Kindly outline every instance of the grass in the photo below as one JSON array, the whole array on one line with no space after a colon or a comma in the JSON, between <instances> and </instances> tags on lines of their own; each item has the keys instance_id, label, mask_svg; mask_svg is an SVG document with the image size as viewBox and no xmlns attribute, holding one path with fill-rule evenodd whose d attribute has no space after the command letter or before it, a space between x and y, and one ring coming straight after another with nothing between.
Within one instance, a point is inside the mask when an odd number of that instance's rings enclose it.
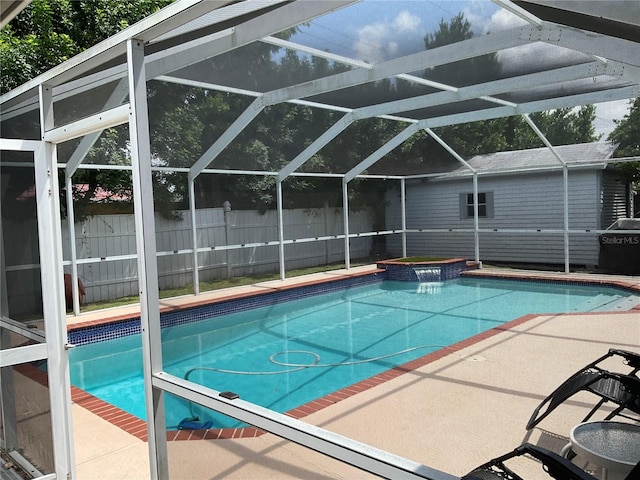
<instances>
[{"instance_id":1,"label":"grass","mask_svg":"<svg viewBox=\"0 0 640 480\"><path fill-rule=\"evenodd\" d=\"M258 275L247 277L236 277L229 279L223 279L212 281L204 281L200 282L200 292L205 292L246 285L273 280L278 280L280 277L279 272ZM99 310L135 304L139 303L139 297L135 295L100 301L87 304L81 306L81 312L84 313ZM305 268L288 271L286 273L287 278L340 269L344 268L344 263L334 264ZM191 295L194 293L192 284L182 287L163 290L159 292L160 299ZM352 267L370 264L375 262L367 260L351 262Z\"/></svg>"}]
</instances>

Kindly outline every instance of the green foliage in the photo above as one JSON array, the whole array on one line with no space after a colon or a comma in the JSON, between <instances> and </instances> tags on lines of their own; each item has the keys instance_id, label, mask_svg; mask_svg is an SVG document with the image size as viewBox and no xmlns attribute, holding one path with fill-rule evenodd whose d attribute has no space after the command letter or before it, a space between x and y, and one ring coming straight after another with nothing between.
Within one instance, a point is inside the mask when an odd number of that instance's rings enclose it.
<instances>
[{"instance_id":1,"label":"green foliage","mask_svg":"<svg viewBox=\"0 0 640 480\"><path fill-rule=\"evenodd\" d=\"M117 0L34 0L32 4L0 34L3 93L75 54L103 40L167 4L171 0L139 0L132 2ZM147 85L152 155L155 166L191 167L249 105L253 99L243 96L153 81ZM278 172L342 117L342 113L286 103L265 108L211 164L208 168ZM344 65L287 51L283 54L277 47L258 42L192 66L196 74L205 74L212 82L263 92L343 72L349 68ZM372 118L357 121L314 155L299 170L303 172L345 173L408 126L391 120ZM541 142L520 116L437 128L436 133L463 157L498 151L542 146ZM275 176L203 174L195 183L197 207L220 207L227 199L236 209L253 208L263 211L276 205ZM425 132L419 132L367 171L371 173L401 174L415 173L456 160ZM594 140L594 107L584 107L576 111L567 109L531 114L532 118L554 145ZM403 80L385 80L337 91L316 100L356 108L371 102L382 103L400 98L409 98L437 91ZM305 208L322 205L338 206L342 204L341 180L333 178L291 177L283 183L285 207ZM425 78L459 87L498 78L500 65L495 54L436 67L422 72ZM73 182L88 185L88 190L75 192L77 218L91 213L89 200L99 188L120 197L131 195L130 173L106 170L78 170ZM170 218L175 208L184 206L188 198L186 173L156 172L154 179L154 198L158 212ZM127 130L122 128L104 132L91 151L87 162L129 165ZM425 36L425 48L429 49L473 38L470 23L461 12L448 23L442 20L438 30ZM372 204L383 212L384 182L354 180L349 187L349 206L355 210ZM278 36L288 38L296 31L292 28Z\"/></svg>"},{"instance_id":2,"label":"green foliage","mask_svg":"<svg viewBox=\"0 0 640 480\"><path fill-rule=\"evenodd\" d=\"M174 0L138 0L134 1L108 0L77 1L73 0L33 0L29 6L0 31L0 93L5 93L30 80L171 3ZM127 171L80 169L74 176L73 181L75 186L73 194L76 220L81 220L96 211L96 204L90 200L98 191L105 196L101 201L104 205L117 198L117 205L131 210L130 202L122 202L122 198L131 198L131 174ZM127 151L127 129L112 129L104 132L84 162L129 165L130 161ZM167 189L158 189L159 200L157 204L160 213L170 217L175 199L173 185ZM70 151L77 146L77 141L58 146L61 152ZM156 175L156 185L167 185L168 176ZM22 202L25 207L36 208L32 202ZM66 203L62 198L63 215L66 214ZM58 114L58 120L65 120Z\"/></svg>"},{"instance_id":3,"label":"green foliage","mask_svg":"<svg viewBox=\"0 0 640 480\"><path fill-rule=\"evenodd\" d=\"M45 1L41 0L34 0L12 23L4 27L0 33L0 63L2 67L0 74L0 93L5 93L73 56L81 50L68 33L72 28L68 14L70 0Z\"/></svg>"},{"instance_id":4,"label":"green foliage","mask_svg":"<svg viewBox=\"0 0 640 480\"><path fill-rule=\"evenodd\" d=\"M33 0L12 22L0 31L0 93L1 95L65 61L172 2L174 0L138 0L134 1L104 0L77 1L72 0Z\"/></svg>"},{"instance_id":5,"label":"green foliage","mask_svg":"<svg viewBox=\"0 0 640 480\"><path fill-rule=\"evenodd\" d=\"M628 112L622 120L615 120L616 127L607 139L618 145L614 155L617 158L625 157L640 156L640 98L637 98L630 103L630 108ZM620 181L627 184L634 184L636 189L640 188L640 162L630 162L618 164L617 168L620 173Z\"/></svg>"},{"instance_id":6,"label":"green foliage","mask_svg":"<svg viewBox=\"0 0 640 480\"><path fill-rule=\"evenodd\" d=\"M436 133L463 158L499 151L527 149L544 146L542 141L521 116L515 116L490 120L437 128ZM531 118L552 145L560 145L596 141L594 126L595 114L595 106L586 106L576 110L567 108L546 112L538 112L531 114ZM500 64L494 54L436 67L423 72L426 78L457 87L483 82L498 78L500 71ZM461 13L448 22L441 21L437 32L426 35L424 40L426 49L434 48L470 39L473 35L470 22ZM444 162L451 155L431 138L418 142L417 136L412 145L407 145L413 149L413 155L424 158L429 156L432 163Z\"/></svg>"}]
</instances>

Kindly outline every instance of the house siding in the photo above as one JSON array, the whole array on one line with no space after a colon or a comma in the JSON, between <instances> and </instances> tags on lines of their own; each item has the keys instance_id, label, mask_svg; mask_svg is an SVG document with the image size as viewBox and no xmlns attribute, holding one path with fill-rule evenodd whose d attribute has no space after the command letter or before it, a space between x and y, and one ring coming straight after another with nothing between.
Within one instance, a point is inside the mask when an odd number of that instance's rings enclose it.
<instances>
[{"instance_id":1,"label":"house siding","mask_svg":"<svg viewBox=\"0 0 640 480\"><path fill-rule=\"evenodd\" d=\"M478 181L478 192L493 192L493 218L479 218L480 229L520 229L561 230L557 233L529 233L485 232L480 234L480 260L487 261L531 262L554 264L564 264L564 236L563 179L561 171L543 173L493 176L481 176ZM474 229L474 218L460 219L460 194L473 192L472 178L460 179L415 181L406 185L406 220L408 229ZM600 170L571 170L569 174L569 229L594 230L600 228L601 199ZM407 235L407 255L458 256L474 259L474 232L446 232L413 232ZM576 264L597 264L598 248L597 233L570 234L570 262ZM387 198L388 207L387 214L388 228L401 228L398 191L389 191ZM388 249L393 256L401 256L401 238L397 235L387 241Z\"/></svg>"},{"instance_id":2,"label":"house siding","mask_svg":"<svg viewBox=\"0 0 640 480\"><path fill-rule=\"evenodd\" d=\"M627 216L627 195L626 186L618 181L615 171L609 170L605 170L602 179L603 184L602 197L601 228L606 229L618 219L623 218Z\"/></svg>"}]
</instances>

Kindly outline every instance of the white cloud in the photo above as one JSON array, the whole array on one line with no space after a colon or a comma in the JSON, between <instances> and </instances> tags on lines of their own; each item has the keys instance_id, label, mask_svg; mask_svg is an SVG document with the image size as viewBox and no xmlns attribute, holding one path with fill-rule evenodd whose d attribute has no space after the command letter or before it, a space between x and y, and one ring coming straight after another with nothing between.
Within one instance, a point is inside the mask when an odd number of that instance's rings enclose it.
<instances>
[{"instance_id":1,"label":"white cloud","mask_svg":"<svg viewBox=\"0 0 640 480\"><path fill-rule=\"evenodd\" d=\"M396 17L392 22L391 27L398 33L416 31L421 22L420 18L418 16L414 15L407 11L403 9Z\"/></svg>"},{"instance_id":2,"label":"white cloud","mask_svg":"<svg viewBox=\"0 0 640 480\"><path fill-rule=\"evenodd\" d=\"M383 58L384 44L389 35L385 25L377 23L377 24L368 25L358 30L358 38L354 46L354 48L357 53L358 58L371 62L375 62L379 61Z\"/></svg>"},{"instance_id":3,"label":"white cloud","mask_svg":"<svg viewBox=\"0 0 640 480\"><path fill-rule=\"evenodd\" d=\"M485 25L483 29L483 33L493 32L507 29L526 24L526 21L518 17L505 9L500 9L493 14L490 19Z\"/></svg>"},{"instance_id":4,"label":"white cloud","mask_svg":"<svg viewBox=\"0 0 640 480\"><path fill-rule=\"evenodd\" d=\"M521 25L524 21L518 17L506 10L498 7L494 4L490 2L476 0L472 0L462 11L464 18L470 22L473 31L475 35L483 35L488 33L506 29Z\"/></svg>"},{"instance_id":5,"label":"white cloud","mask_svg":"<svg viewBox=\"0 0 640 480\"><path fill-rule=\"evenodd\" d=\"M403 9L393 20L385 22L378 22L367 25L357 30L357 39L354 45L354 49L357 53L358 58L371 62L378 62L398 53L400 43L398 40L402 35L416 32L421 22L420 18Z\"/></svg>"}]
</instances>

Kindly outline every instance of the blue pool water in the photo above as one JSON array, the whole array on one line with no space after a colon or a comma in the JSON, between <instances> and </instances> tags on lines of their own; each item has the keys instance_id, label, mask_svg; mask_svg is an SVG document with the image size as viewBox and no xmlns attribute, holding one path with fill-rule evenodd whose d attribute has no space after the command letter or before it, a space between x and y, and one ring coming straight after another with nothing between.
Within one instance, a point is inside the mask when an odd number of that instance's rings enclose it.
<instances>
[{"instance_id":1,"label":"blue pool water","mask_svg":"<svg viewBox=\"0 0 640 480\"><path fill-rule=\"evenodd\" d=\"M614 288L467 278L462 278L439 284L420 285L413 283L388 281L217 317L162 329L164 369L168 372L220 391L231 390L244 399L278 411L283 412L399 365L529 313L552 313L612 310L629 301L630 293ZM131 336L77 347L70 352L72 384L143 419L145 415L140 335ZM183 419L196 414L201 421L212 420L215 427L234 426L235 421L170 396L167 400L167 425L174 428Z\"/></svg>"}]
</instances>

